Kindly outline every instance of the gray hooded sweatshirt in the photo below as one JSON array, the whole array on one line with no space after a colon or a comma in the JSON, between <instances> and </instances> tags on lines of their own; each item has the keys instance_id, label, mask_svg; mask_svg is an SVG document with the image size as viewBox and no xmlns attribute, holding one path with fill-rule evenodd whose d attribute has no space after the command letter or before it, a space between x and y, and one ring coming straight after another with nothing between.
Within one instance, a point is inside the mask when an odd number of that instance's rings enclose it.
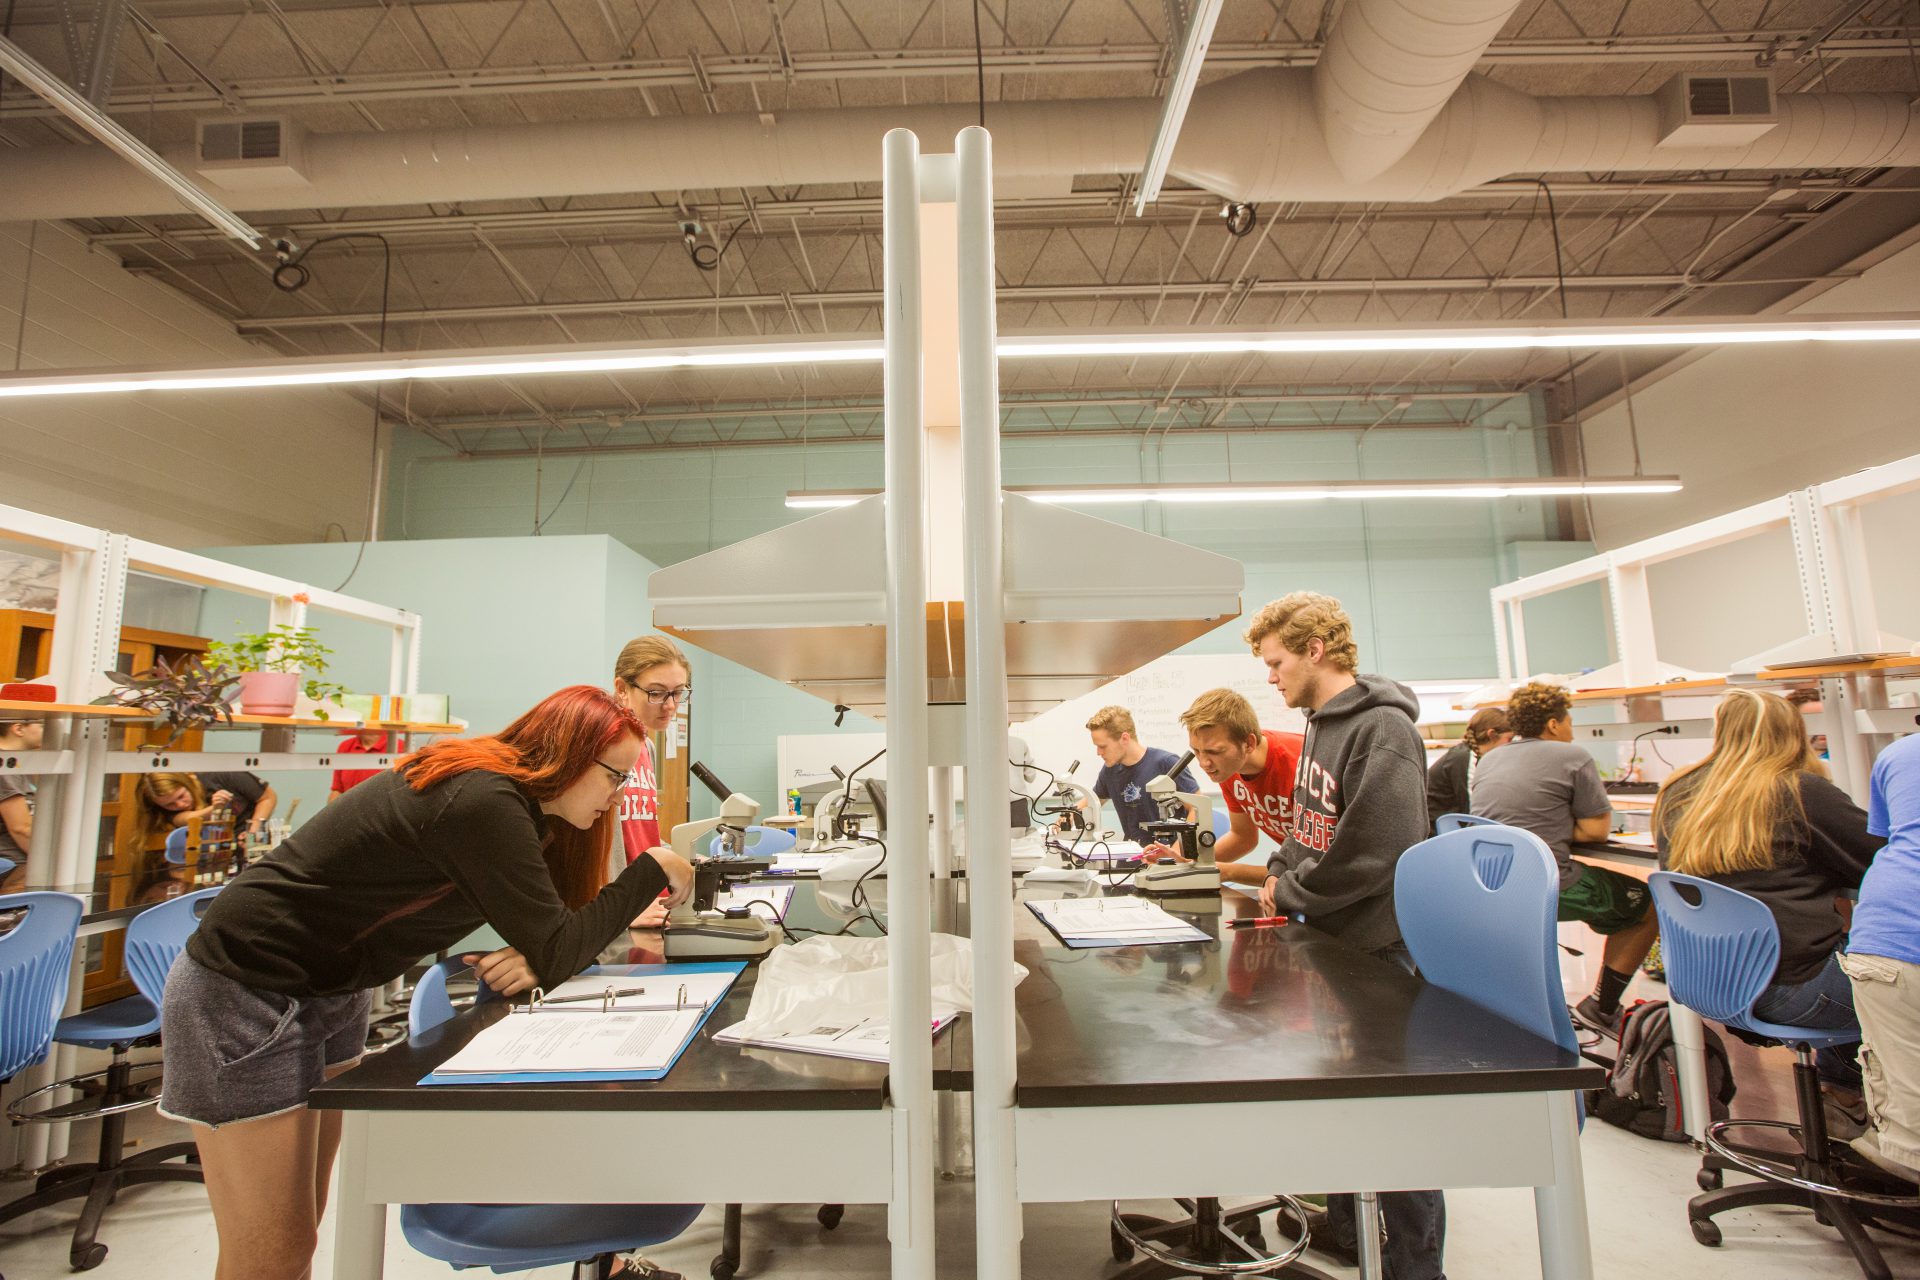
<instances>
[{"instance_id":1,"label":"gray hooded sweatshirt","mask_svg":"<svg viewBox=\"0 0 1920 1280\"><path fill-rule=\"evenodd\" d=\"M1278 877L1275 908L1282 913L1302 913L1310 923L1365 951L1377 951L1401 941L1393 904L1394 871L1400 854L1429 835L1425 804L1425 750L1415 724L1419 702L1407 687L1379 675L1359 674L1355 685L1309 714L1303 755L1297 769L1290 836L1268 861L1269 876Z\"/></svg>"}]
</instances>

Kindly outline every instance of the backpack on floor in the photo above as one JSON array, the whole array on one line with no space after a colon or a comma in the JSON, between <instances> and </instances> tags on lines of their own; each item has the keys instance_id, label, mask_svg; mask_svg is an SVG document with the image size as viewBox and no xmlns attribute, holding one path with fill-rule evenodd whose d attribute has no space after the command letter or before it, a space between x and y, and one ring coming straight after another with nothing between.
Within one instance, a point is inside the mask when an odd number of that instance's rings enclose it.
<instances>
[{"instance_id":1,"label":"backpack on floor","mask_svg":"<svg viewBox=\"0 0 1920 1280\"><path fill-rule=\"evenodd\" d=\"M1610 1070L1606 1087L1586 1093L1588 1111L1601 1120L1649 1138L1672 1142L1689 1142L1679 1087L1676 1052L1672 1037L1667 1001L1638 1001L1622 1012L1618 1034L1619 1054ZM1710 1121L1726 1119L1736 1088L1724 1043L1714 1029L1704 1028Z\"/></svg>"}]
</instances>

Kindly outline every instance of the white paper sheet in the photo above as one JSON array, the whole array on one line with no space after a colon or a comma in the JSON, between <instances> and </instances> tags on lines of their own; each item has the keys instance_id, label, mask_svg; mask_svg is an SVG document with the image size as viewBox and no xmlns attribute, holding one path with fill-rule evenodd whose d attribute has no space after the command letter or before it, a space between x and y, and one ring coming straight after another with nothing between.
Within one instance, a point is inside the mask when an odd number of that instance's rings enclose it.
<instances>
[{"instance_id":1,"label":"white paper sheet","mask_svg":"<svg viewBox=\"0 0 1920 1280\"><path fill-rule=\"evenodd\" d=\"M724 997L736 975L730 971L709 973L643 974L628 976L607 973L578 975L543 993L538 1009L542 1012L617 1013L688 1008L702 1009ZM616 994L609 1011L603 1000L609 991Z\"/></svg>"},{"instance_id":2,"label":"white paper sheet","mask_svg":"<svg viewBox=\"0 0 1920 1280\"><path fill-rule=\"evenodd\" d=\"M663 1071L698 1025L704 1010L692 1009L677 1012L593 1013L567 1017L551 1013L512 1013L487 1027L459 1052L436 1069L435 1076L522 1072Z\"/></svg>"}]
</instances>

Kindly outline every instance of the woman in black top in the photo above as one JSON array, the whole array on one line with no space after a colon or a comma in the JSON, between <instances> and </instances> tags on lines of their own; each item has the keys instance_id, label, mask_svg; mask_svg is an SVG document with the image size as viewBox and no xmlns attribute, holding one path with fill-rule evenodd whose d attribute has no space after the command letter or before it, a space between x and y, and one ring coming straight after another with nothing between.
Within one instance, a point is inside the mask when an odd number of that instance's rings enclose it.
<instances>
[{"instance_id":1,"label":"woman in black top","mask_svg":"<svg viewBox=\"0 0 1920 1280\"><path fill-rule=\"evenodd\" d=\"M509 945L478 960L475 973L502 995L557 984L584 967L663 888L677 904L692 892L691 867L667 849L652 850L606 884L616 797L640 750L641 726L604 690L579 685L552 695L494 737L438 741L347 793L221 891L169 975L163 1008L163 1113L191 1124L222 1245L216 1278L307 1276L338 1140L340 1113L309 1111L304 1102L313 1085L352 1066L364 1050L370 990L400 977L425 954L450 948L481 925L492 925Z\"/></svg>"},{"instance_id":2,"label":"woman in black top","mask_svg":"<svg viewBox=\"0 0 1920 1280\"><path fill-rule=\"evenodd\" d=\"M1481 757L1512 739L1513 732L1505 709L1489 707L1477 711L1469 721L1462 742L1446 750L1427 772L1427 805L1430 830L1435 829L1439 817L1448 813L1471 814L1470 793L1471 779Z\"/></svg>"},{"instance_id":3,"label":"woman in black top","mask_svg":"<svg viewBox=\"0 0 1920 1280\"><path fill-rule=\"evenodd\" d=\"M1800 711L1778 695L1734 688L1716 709L1713 748L1706 758L1675 773L1662 787L1652 820L1661 863L1668 870L1715 881L1759 899L1770 909L1778 928L1781 952L1771 982L1753 1006L1755 1016L1782 1024L1827 1030L1858 1030L1850 983L1837 962L1846 929L1836 903L1842 892L1857 890L1868 865L1884 841L1868 833L1866 813L1819 771ZM1858 1087L1858 1074L1844 1055L1821 1053L1822 1078L1848 1091Z\"/></svg>"}]
</instances>

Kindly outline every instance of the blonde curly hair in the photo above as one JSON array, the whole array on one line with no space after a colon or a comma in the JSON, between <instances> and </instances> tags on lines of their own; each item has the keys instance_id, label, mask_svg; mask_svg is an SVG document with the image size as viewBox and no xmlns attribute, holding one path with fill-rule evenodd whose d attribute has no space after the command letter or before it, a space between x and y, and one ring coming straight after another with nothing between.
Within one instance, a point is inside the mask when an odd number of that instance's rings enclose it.
<instances>
[{"instance_id":1,"label":"blonde curly hair","mask_svg":"<svg viewBox=\"0 0 1920 1280\"><path fill-rule=\"evenodd\" d=\"M1305 654L1310 641L1317 639L1323 642L1327 663L1350 674L1358 670L1357 647L1353 639L1352 620L1336 598L1316 593L1302 591L1291 593L1266 605L1255 614L1242 638L1257 656L1263 641L1270 636L1278 636L1282 645L1293 654Z\"/></svg>"}]
</instances>

